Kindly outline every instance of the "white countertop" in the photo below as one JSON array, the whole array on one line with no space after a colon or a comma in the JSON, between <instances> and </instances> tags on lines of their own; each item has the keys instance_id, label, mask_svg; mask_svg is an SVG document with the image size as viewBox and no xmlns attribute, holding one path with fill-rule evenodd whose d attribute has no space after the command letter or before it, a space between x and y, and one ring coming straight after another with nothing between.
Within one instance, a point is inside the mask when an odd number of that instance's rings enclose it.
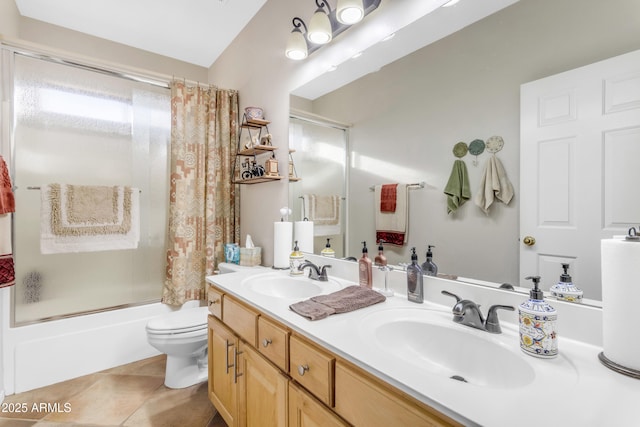
<instances>
[{"instance_id":1,"label":"white countertop","mask_svg":"<svg viewBox=\"0 0 640 427\"><path fill-rule=\"evenodd\" d=\"M406 295L397 293L382 303L348 313L333 315L321 320L310 321L290 310L289 305L300 300L277 298L260 294L240 285L243 280L257 274L281 274L286 277L288 272L260 269L248 269L236 273L211 276L206 280L232 295L252 305L301 334L326 347L330 350L465 425L502 426L626 426L639 425L635 406L640 400L640 381L614 372L602 365L596 356L602 351L600 347L565 338L559 340L560 355L553 359L540 359L524 354L519 348L517 325L502 321L503 334L495 335L451 322L451 326L469 334L496 341L513 349L513 353L533 368L536 373L535 379L526 385L510 388L464 383L427 369L422 369L394 359L389 353L379 351L372 345L367 323L370 313L393 309L412 310L434 310L444 313L451 313L451 307L428 302L417 304L407 301ZM585 323L584 328L593 327Z\"/></svg>"}]
</instances>

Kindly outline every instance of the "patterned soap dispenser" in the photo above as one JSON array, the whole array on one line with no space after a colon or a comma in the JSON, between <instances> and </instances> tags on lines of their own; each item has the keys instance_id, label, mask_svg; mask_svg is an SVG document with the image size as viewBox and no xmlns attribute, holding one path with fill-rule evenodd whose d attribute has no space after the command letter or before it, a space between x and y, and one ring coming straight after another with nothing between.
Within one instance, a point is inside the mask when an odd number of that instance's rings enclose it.
<instances>
[{"instance_id":1,"label":"patterned soap dispenser","mask_svg":"<svg viewBox=\"0 0 640 427\"><path fill-rule=\"evenodd\" d=\"M303 275L304 271L299 269L299 267L304 261L304 254L300 251L297 239L294 244L294 248L290 255L289 259L290 267L290 275L295 276Z\"/></svg>"},{"instance_id":2,"label":"patterned soap dispenser","mask_svg":"<svg viewBox=\"0 0 640 427\"><path fill-rule=\"evenodd\" d=\"M562 263L562 265L564 272L560 277L560 281L551 287L550 290L551 295L555 297L559 300L578 303L582 303L583 295L583 291L572 282L572 277L568 273L569 263Z\"/></svg>"},{"instance_id":3,"label":"patterned soap dispenser","mask_svg":"<svg viewBox=\"0 0 640 427\"><path fill-rule=\"evenodd\" d=\"M527 354L537 357L544 358L552 358L557 356L558 351L556 327L557 317L557 311L544 300L543 291L539 288L540 276L529 276L524 279L533 281L533 288L530 292L530 298L519 305L519 322L520 344L521 349Z\"/></svg>"}]
</instances>

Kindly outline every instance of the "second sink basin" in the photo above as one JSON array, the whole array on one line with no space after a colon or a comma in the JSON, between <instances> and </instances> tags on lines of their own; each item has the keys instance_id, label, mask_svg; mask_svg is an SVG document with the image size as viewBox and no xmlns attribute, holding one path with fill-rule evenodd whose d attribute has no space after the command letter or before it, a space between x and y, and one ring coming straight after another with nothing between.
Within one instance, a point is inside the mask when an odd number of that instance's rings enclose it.
<instances>
[{"instance_id":1,"label":"second sink basin","mask_svg":"<svg viewBox=\"0 0 640 427\"><path fill-rule=\"evenodd\" d=\"M377 350L386 352L417 370L426 370L477 386L500 388L516 388L526 386L535 380L535 371L520 353L516 336L510 346L503 342L507 337L495 335L452 323L451 313L421 309L391 309L372 313L362 320L360 330Z\"/></svg>"},{"instance_id":2,"label":"second sink basin","mask_svg":"<svg viewBox=\"0 0 640 427\"><path fill-rule=\"evenodd\" d=\"M323 282L312 280L305 276L301 276L295 277L286 275L286 273L269 273L249 277L242 282L242 286L255 293L271 297L285 299L297 300L309 298L317 295L330 293L342 289L343 285L335 279L329 278L329 281Z\"/></svg>"}]
</instances>

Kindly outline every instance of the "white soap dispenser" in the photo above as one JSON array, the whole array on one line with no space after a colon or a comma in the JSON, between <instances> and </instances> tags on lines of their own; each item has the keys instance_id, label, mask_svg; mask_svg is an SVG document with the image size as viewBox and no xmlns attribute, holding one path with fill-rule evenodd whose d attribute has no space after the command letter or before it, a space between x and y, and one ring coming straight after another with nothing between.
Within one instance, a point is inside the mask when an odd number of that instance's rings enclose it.
<instances>
[{"instance_id":1,"label":"white soap dispenser","mask_svg":"<svg viewBox=\"0 0 640 427\"><path fill-rule=\"evenodd\" d=\"M582 303L583 295L583 291L572 283L572 277L568 274L569 264L564 262L562 265L564 272L560 277L560 281L551 287L550 290L551 295L555 297L559 300L578 303Z\"/></svg>"},{"instance_id":2,"label":"white soap dispenser","mask_svg":"<svg viewBox=\"0 0 640 427\"><path fill-rule=\"evenodd\" d=\"M556 325L557 319L557 311L544 300L543 291L539 289L540 276L529 276L524 280L533 280L534 288L530 292L530 298L519 305L519 322L520 344L521 349L526 353L532 356L543 358L552 358L557 356L558 352Z\"/></svg>"}]
</instances>

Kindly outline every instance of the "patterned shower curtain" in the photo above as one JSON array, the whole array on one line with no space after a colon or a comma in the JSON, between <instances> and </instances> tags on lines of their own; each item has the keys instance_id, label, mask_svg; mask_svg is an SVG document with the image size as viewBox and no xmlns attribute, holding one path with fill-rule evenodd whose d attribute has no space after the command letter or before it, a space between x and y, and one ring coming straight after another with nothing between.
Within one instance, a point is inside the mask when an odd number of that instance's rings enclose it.
<instances>
[{"instance_id":1,"label":"patterned shower curtain","mask_svg":"<svg viewBox=\"0 0 640 427\"><path fill-rule=\"evenodd\" d=\"M206 299L205 276L213 274L219 262L224 260L224 243L239 242L239 186L232 183L232 168L237 148L238 95L236 91L188 86L182 82L173 81L171 85L171 155L170 194L166 277L163 290L162 302L171 305L182 305L185 301Z\"/></svg>"}]
</instances>

